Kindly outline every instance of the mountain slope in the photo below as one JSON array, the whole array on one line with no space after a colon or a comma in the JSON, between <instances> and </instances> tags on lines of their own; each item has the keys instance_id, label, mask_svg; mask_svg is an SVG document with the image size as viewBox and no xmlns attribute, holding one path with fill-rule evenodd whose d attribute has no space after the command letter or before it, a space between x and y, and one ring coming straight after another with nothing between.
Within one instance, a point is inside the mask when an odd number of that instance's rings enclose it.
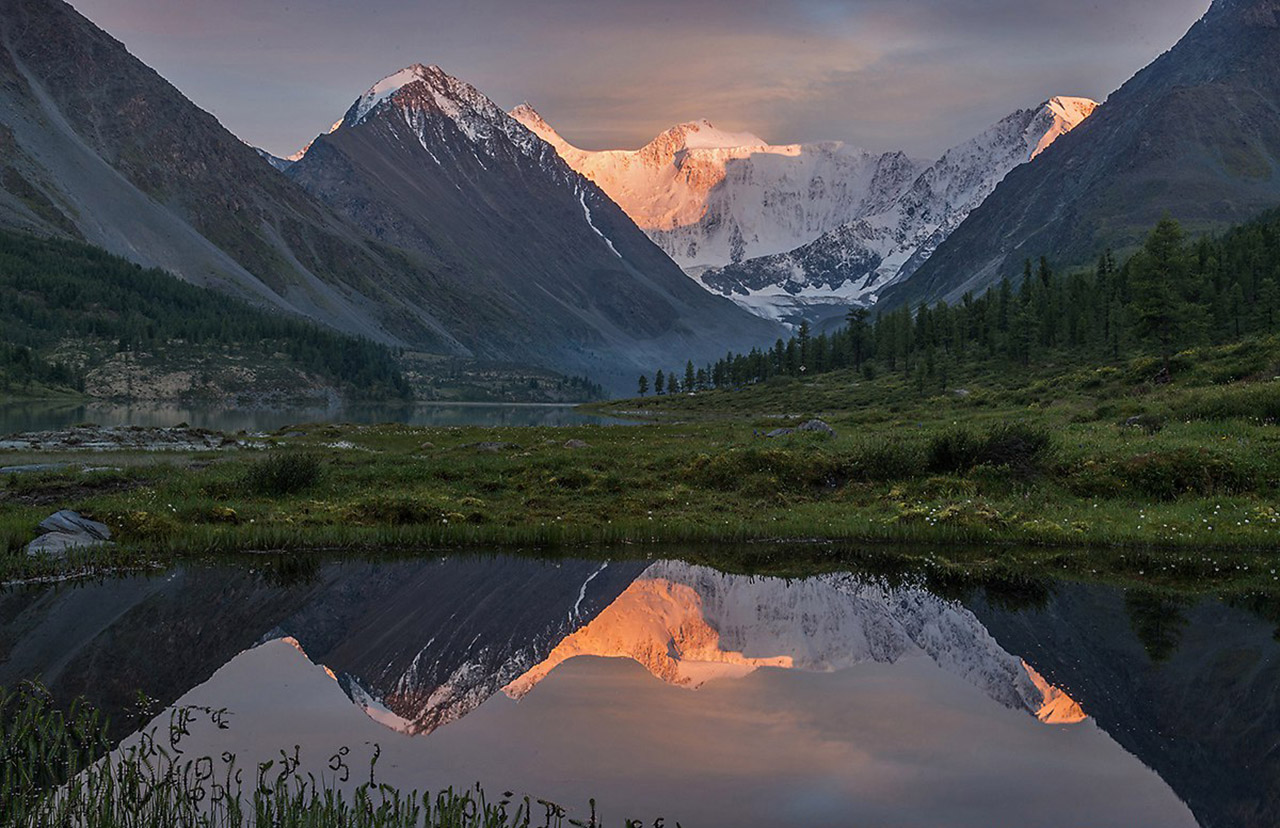
<instances>
[{"instance_id":1,"label":"mountain slope","mask_svg":"<svg viewBox=\"0 0 1280 828\"><path fill-rule=\"evenodd\" d=\"M1280 9L1278 0L1218 0L1179 43L1115 92L1082 127L1064 138L1036 164L1015 171L955 233L913 279L885 296L888 303L955 298L968 290L980 290L1017 270L1024 258L1047 255L1061 265L1087 265L1107 247L1124 248L1136 245L1145 231L1168 213L1194 230L1208 230L1244 220L1280 203Z\"/></svg>"},{"instance_id":2,"label":"mountain slope","mask_svg":"<svg viewBox=\"0 0 1280 828\"><path fill-rule=\"evenodd\" d=\"M1082 584L1057 585L1044 607L1013 612L976 599L967 603L1001 646L1022 654L1043 675L1078 699L1096 722L1124 748L1157 772L1192 810L1199 824L1208 828L1261 828L1275 825L1280 808L1280 756L1275 749L1280 731L1280 707L1274 689L1280 678L1280 650L1276 643L1274 621L1214 601L1144 600L1142 595ZM1164 660L1153 660L1136 631L1144 616L1149 629L1175 639ZM1267 599L1257 599L1256 607L1270 609Z\"/></svg>"},{"instance_id":3,"label":"mountain slope","mask_svg":"<svg viewBox=\"0 0 1280 828\"><path fill-rule=\"evenodd\" d=\"M572 170L553 150L472 87L433 67L415 65L377 83L351 107L338 130L316 139L304 156L289 167L286 175L383 243L417 252L460 299L440 298L437 313L451 321L451 332L477 356L497 357L520 354L527 360L610 379L615 388L630 388L636 373L675 358L709 359L734 343L757 344L776 336L776 329L696 287L599 188Z\"/></svg>"},{"instance_id":4,"label":"mountain slope","mask_svg":"<svg viewBox=\"0 0 1280 828\"><path fill-rule=\"evenodd\" d=\"M672 126L640 150L586 151L571 145L527 103L512 111L512 116L551 145L570 166L600 186L677 264L691 272L791 249L894 198L916 177L922 166L900 153L874 154L836 142L802 145L770 145L752 134L724 132L705 120Z\"/></svg>"},{"instance_id":5,"label":"mountain slope","mask_svg":"<svg viewBox=\"0 0 1280 828\"><path fill-rule=\"evenodd\" d=\"M143 265L161 267L193 283L220 288L265 304L302 313L339 329L384 341L455 353L467 350L447 336L427 308L406 300L391 287L412 276L418 267L398 252L383 250L288 181L249 148L114 40L60 0L0 0L0 227L85 240Z\"/></svg>"},{"instance_id":6,"label":"mountain slope","mask_svg":"<svg viewBox=\"0 0 1280 828\"><path fill-rule=\"evenodd\" d=\"M1035 108L1017 111L977 136L947 151L939 160L922 172L900 195L881 208L867 211L810 243L785 253L747 261L703 274L700 279L710 289L765 317L793 320L842 314L849 304L870 304L885 287L910 277L971 212L983 202L1010 171L1036 158L1091 116L1098 104L1087 99L1056 97Z\"/></svg>"},{"instance_id":7,"label":"mountain slope","mask_svg":"<svg viewBox=\"0 0 1280 828\"><path fill-rule=\"evenodd\" d=\"M374 719L405 733L424 734L465 716L508 683L548 655L558 642L592 619L617 598L644 568L643 562L599 562L566 559L552 564L528 558L490 559L454 557L446 560L342 569L320 597L281 623L267 638L291 635L313 661L333 670L347 695Z\"/></svg>"}]
</instances>

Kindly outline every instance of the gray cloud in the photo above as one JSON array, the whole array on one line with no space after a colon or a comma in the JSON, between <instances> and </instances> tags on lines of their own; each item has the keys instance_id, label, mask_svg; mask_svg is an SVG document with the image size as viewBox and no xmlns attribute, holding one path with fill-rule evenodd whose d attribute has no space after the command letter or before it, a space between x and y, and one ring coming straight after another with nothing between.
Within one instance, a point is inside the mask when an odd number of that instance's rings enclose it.
<instances>
[{"instance_id":1,"label":"gray cloud","mask_svg":"<svg viewBox=\"0 0 1280 828\"><path fill-rule=\"evenodd\" d=\"M587 147L638 146L672 123L704 116L727 128L750 130L774 142L841 139L877 150L899 148L929 158L1007 114L1059 93L1103 97L1177 40L1208 6L1208 0L1123 0L1069 3L1057 0L465 0L76 0L76 8L118 38L236 133L275 152L291 152L337 119L360 92L385 74L415 61L437 63L507 106L528 99L571 140Z\"/></svg>"}]
</instances>

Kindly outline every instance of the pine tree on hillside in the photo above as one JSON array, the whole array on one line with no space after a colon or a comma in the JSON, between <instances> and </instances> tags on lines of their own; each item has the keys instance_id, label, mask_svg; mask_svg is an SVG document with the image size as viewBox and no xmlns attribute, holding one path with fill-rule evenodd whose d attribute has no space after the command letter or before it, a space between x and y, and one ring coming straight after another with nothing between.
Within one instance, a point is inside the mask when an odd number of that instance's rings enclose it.
<instances>
[{"instance_id":1,"label":"pine tree on hillside","mask_svg":"<svg viewBox=\"0 0 1280 828\"><path fill-rule=\"evenodd\" d=\"M1137 337L1156 345L1162 360L1162 379L1170 377L1170 362L1175 349L1189 340L1203 323L1203 312L1190 299L1190 273L1185 248L1185 233L1176 221L1167 217L1161 221L1148 237L1143 248L1130 262L1131 305Z\"/></svg>"}]
</instances>

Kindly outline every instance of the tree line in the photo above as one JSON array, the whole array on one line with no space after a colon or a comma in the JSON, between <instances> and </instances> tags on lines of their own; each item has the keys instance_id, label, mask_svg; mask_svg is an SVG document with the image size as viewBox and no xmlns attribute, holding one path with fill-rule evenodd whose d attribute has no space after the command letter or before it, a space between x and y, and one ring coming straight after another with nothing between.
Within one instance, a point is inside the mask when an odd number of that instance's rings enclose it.
<instances>
[{"instance_id":1,"label":"tree line","mask_svg":"<svg viewBox=\"0 0 1280 828\"><path fill-rule=\"evenodd\" d=\"M93 340L117 351L161 350L175 342L212 350L228 348L269 358L282 353L297 367L318 375L359 396L374 398L410 398L412 389L398 367L394 353L387 346L337 333L304 319L263 309L208 289L185 283L163 270L144 268L89 245L0 231L0 388L29 387L32 382L83 389L83 373L48 354L65 341Z\"/></svg>"},{"instance_id":2,"label":"tree line","mask_svg":"<svg viewBox=\"0 0 1280 828\"><path fill-rule=\"evenodd\" d=\"M680 375L660 371L638 379L639 395L740 387L778 376L797 377L847 369L859 370L869 377L881 372L897 372L916 381L922 389L945 390L958 369L976 366L1029 367L1047 360L1108 362L1145 352L1161 358L1161 378L1168 378L1171 357L1181 349L1201 344L1230 342L1254 334L1275 332L1280 321L1280 213L1279 209L1219 236L1190 240L1176 220L1164 219L1151 231L1142 247L1120 263L1110 250L1100 256L1094 269L1057 273L1046 258L1025 262L1021 275L1005 278L983 294L965 293L957 303L909 306L876 314L865 308L851 308L842 329L814 336L808 324L802 323L794 336L744 354L731 354L701 369L688 361Z\"/></svg>"}]
</instances>

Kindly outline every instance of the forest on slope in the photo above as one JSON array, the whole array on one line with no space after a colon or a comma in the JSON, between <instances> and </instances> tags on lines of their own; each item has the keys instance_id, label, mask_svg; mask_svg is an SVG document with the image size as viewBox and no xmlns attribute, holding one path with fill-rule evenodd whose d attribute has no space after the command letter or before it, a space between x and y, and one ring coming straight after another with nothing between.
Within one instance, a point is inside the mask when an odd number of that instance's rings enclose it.
<instances>
[{"instance_id":1,"label":"forest on slope","mask_svg":"<svg viewBox=\"0 0 1280 828\"><path fill-rule=\"evenodd\" d=\"M749 386L777 376L802 377L852 368L868 379L889 371L910 379L922 394L946 391L958 375L977 369L1015 374L1025 369L1102 365L1144 355L1157 358L1152 378L1166 382L1179 366L1178 353L1198 345L1225 344L1276 332L1280 317L1280 209L1224 233L1191 241L1176 220L1164 219L1150 233L1143 247L1121 263L1110 251L1101 255L1093 271L1056 272L1048 259L1025 263L1021 277L1003 279L983 295L965 294L959 302L904 307L880 314L861 308L850 311L846 327L815 336L803 324L795 336L745 354L730 354L713 364L647 376L639 382L640 392L668 393Z\"/></svg>"},{"instance_id":2,"label":"forest on slope","mask_svg":"<svg viewBox=\"0 0 1280 828\"><path fill-rule=\"evenodd\" d=\"M307 320L264 309L182 281L162 270L144 268L89 245L0 231L0 393L32 395L61 391L107 396L145 397L172 392L180 396L279 395L337 392L345 397L364 399L406 399L412 392L391 350L383 345L333 332Z\"/></svg>"}]
</instances>

